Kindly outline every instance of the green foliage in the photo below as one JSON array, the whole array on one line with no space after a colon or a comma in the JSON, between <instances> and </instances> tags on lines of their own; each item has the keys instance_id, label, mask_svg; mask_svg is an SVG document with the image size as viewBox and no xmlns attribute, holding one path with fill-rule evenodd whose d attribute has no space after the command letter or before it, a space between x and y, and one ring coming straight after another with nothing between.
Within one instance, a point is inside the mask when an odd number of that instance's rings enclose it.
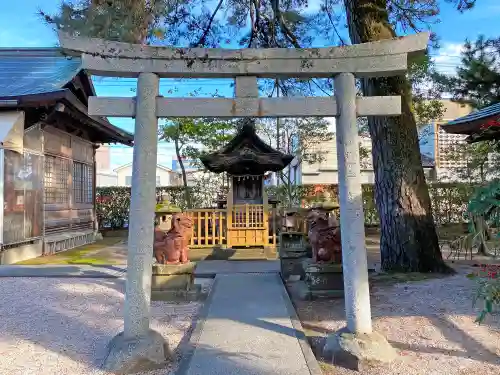
<instances>
[{"instance_id":1,"label":"green foliage","mask_svg":"<svg viewBox=\"0 0 500 375\"><path fill-rule=\"evenodd\" d=\"M62 2L57 13L53 15L45 13L42 9L39 13L48 24L53 25L62 31L76 32L80 35L133 43L143 43L163 37L165 30L160 19L171 11L173 2L169 0L156 0L150 1L138 0L67 0ZM185 2L180 0L179 3Z\"/></svg>"},{"instance_id":2,"label":"green foliage","mask_svg":"<svg viewBox=\"0 0 500 375\"><path fill-rule=\"evenodd\" d=\"M173 118L166 122L160 129L160 139L165 141L174 143L176 154L180 164L185 190L185 201L188 207L195 207L194 202L192 202L192 194L188 194L188 182L185 167L182 161L184 157L188 159L193 163L198 163L197 167L202 168L199 158L203 153L213 151L221 147L229 141L233 136L236 125L233 121L225 121L209 119L177 118Z\"/></svg>"},{"instance_id":3,"label":"green foliage","mask_svg":"<svg viewBox=\"0 0 500 375\"><path fill-rule=\"evenodd\" d=\"M479 239L487 252L486 234L488 227L500 228L500 180L494 180L483 186L477 187L472 195L468 205L468 215L475 220L471 220L471 230L475 238ZM479 272L467 276L477 281L477 288L473 300L474 307L480 300L482 307L476 319L477 323L482 323L487 315L495 311L499 311L500 303L500 290L499 265L492 265L488 266L484 265Z\"/></svg>"},{"instance_id":4,"label":"green foliage","mask_svg":"<svg viewBox=\"0 0 500 375\"><path fill-rule=\"evenodd\" d=\"M473 191L474 187L467 184L452 184L437 183L429 185L429 192L431 199L434 221L438 225L455 224L463 222L469 199ZM303 185L296 188L297 200L307 207L328 195L334 201L338 202L338 185ZM365 220L365 225L379 225L379 218L374 199L374 186L370 184L366 184L362 186L362 192ZM279 200L284 207L291 205L289 201L284 186L270 186L268 189L269 195L274 197Z\"/></svg>"},{"instance_id":5,"label":"green foliage","mask_svg":"<svg viewBox=\"0 0 500 375\"><path fill-rule=\"evenodd\" d=\"M308 193L310 189L309 186L302 185L286 184L282 184L277 186L268 186L266 187L269 197L273 199L277 199L282 207L295 207L299 205L301 201Z\"/></svg>"},{"instance_id":6,"label":"green foliage","mask_svg":"<svg viewBox=\"0 0 500 375\"><path fill-rule=\"evenodd\" d=\"M477 188L472 195L468 205L468 212L470 215L483 217L490 226L500 227L500 180L497 179Z\"/></svg>"},{"instance_id":7,"label":"green foliage","mask_svg":"<svg viewBox=\"0 0 500 375\"><path fill-rule=\"evenodd\" d=\"M469 278L476 281L477 285L475 293L473 297L473 304L474 308L480 301L481 304L481 308L476 318L476 322L480 324L485 320L486 316L492 314L500 312L500 267L497 265L482 265L480 271L476 273L472 273L466 276Z\"/></svg>"},{"instance_id":8,"label":"green foliage","mask_svg":"<svg viewBox=\"0 0 500 375\"><path fill-rule=\"evenodd\" d=\"M130 197L131 191L130 187L98 187L96 190L96 211L99 228L122 229L128 221L130 206ZM157 200L162 196L166 196L168 201L173 205L182 209L186 209L186 203L184 197L184 189L181 187L157 187Z\"/></svg>"},{"instance_id":9,"label":"green foliage","mask_svg":"<svg viewBox=\"0 0 500 375\"><path fill-rule=\"evenodd\" d=\"M487 254L489 250L488 242L491 238L490 228L500 228L500 180L494 180L484 185L478 186L474 191L468 204L466 216L469 220L469 230L472 237L472 241L479 244L479 252ZM500 238L499 234L497 234L497 239Z\"/></svg>"},{"instance_id":10,"label":"green foliage","mask_svg":"<svg viewBox=\"0 0 500 375\"><path fill-rule=\"evenodd\" d=\"M443 225L463 222L468 202L474 187L467 184L433 184L429 186L435 223L439 225ZM130 202L130 187L105 187L97 189L96 207L99 226L114 229L122 229L128 221ZM284 185L267 187L269 196L279 200L282 207L291 207L296 201L307 207L318 201L329 199L338 203L338 185L300 185L294 187L292 201L289 201L289 194ZM213 203L221 189L221 181L211 173L200 177L189 191L192 198L194 207L212 207ZM365 184L363 188L363 198L365 221L365 225L379 225L379 219L374 200L373 185ZM158 202L163 195L170 205L185 210L187 206L183 187L157 187Z\"/></svg>"},{"instance_id":11,"label":"green foliage","mask_svg":"<svg viewBox=\"0 0 500 375\"><path fill-rule=\"evenodd\" d=\"M274 47L309 47L319 38L328 44L347 44L341 35L344 19L342 12L343 0L321 0L319 10L311 13L310 0L232 1L195 0L64 0L55 16L39 11L46 22L58 28L88 36L128 42L142 43L163 42L168 45L217 47L238 40L240 45L265 48ZM387 7L392 24L406 32L425 28L439 21L440 3L436 0L388 0ZM445 0L461 11L469 9L474 5L475 0Z\"/></svg>"},{"instance_id":12,"label":"green foliage","mask_svg":"<svg viewBox=\"0 0 500 375\"><path fill-rule=\"evenodd\" d=\"M412 60L407 75L412 88L413 106L412 108L418 128L428 124L432 121L440 120L443 116L444 112L444 107L441 101L437 100L441 97L441 92L428 83L432 82L435 69L434 64L428 55L424 55Z\"/></svg>"},{"instance_id":13,"label":"green foliage","mask_svg":"<svg viewBox=\"0 0 500 375\"><path fill-rule=\"evenodd\" d=\"M236 127L235 121L228 121L209 119L174 118L168 120L161 128L160 138L168 142L174 142L177 140L182 156L193 161L197 161L204 152L211 152L220 148L228 142L234 135Z\"/></svg>"}]
</instances>

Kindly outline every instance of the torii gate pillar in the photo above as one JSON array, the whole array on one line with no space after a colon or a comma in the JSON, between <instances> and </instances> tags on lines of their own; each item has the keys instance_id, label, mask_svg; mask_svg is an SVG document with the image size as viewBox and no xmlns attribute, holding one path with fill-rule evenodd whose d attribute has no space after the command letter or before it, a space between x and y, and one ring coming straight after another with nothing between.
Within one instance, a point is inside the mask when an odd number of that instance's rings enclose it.
<instances>
[{"instance_id":1,"label":"torii gate pillar","mask_svg":"<svg viewBox=\"0 0 500 375\"><path fill-rule=\"evenodd\" d=\"M336 131L337 153L339 176L339 194L341 229L342 255L345 307L347 326L328 337L323 350L324 358L331 358L335 363L358 371L365 361L391 362L398 355L385 338L380 333L372 331L371 309L368 276L367 254L366 249L362 192L357 120L355 76L351 73L341 73L336 76L334 82L335 95L339 113L337 117Z\"/></svg>"},{"instance_id":2,"label":"torii gate pillar","mask_svg":"<svg viewBox=\"0 0 500 375\"><path fill-rule=\"evenodd\" d=\"M103 364L104 369L117 374L129 374L152 369L163 365L171 355L166 339L159 333L150 328L150 310L153 255L155 197L158 136L158 120L156 114L156 100L159 94L159 78L157 74L151 73L141 73L138 78L137 86L136 109L134 136L132 183L128 244L126 294L124 310L124 330L112 339L109 345L109 353Z\"/></svg>"}]
</instances>

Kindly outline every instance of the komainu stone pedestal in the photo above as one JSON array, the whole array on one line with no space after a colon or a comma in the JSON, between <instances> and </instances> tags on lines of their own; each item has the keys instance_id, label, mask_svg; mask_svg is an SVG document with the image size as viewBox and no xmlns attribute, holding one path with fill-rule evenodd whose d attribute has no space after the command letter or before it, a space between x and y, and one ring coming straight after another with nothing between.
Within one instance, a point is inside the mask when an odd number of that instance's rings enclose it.
<instances>
[{"instance_id":1,"label":"komainu stone pedestal","mask_svg":"<svg viewBox=\"0 0 500 375\"><path fill-rule=\"evenodd\" d=\"M380 333L374 332L370 334L354 334L349 332L346 327L327 337L328 338L323 349L323 357L336 365L356 371L360 371L375 364L386 363L392 362L397 356L397 352Z\"/></svg>"},{"instance_id":2,"label":"komainu stone pedestal","mask_svg":"<svg viewBox=\"0 0 500 375\"><path fill-rule=\"evenodd\" d=\"M196 264L192 262L181 264L157 264L153 265L151 291L151 300L168 301L193 301L202 299L201 286L194 284L194 272Z\"/></svg>"},{"instance_id":3,"label":"komainu stone pedestal","mask_svg":"<svg viewBox=\"0 0 500 375\"><path fill-rule=\"evenodd\" d=\"M132 374L163 368L170 359L172 359L172 355L167 342L163 336L154 330L149 330L147 334L143 337L125 338L123 332L114 337L108 345L108 354L102 366L103 370L119 375Z\"/></svg>"},{"instance_id":4,"label":"komainu stone pedestal","mask_svg":"<svg viewBox=\"0 0 500 375\"><path fill-rule=\"evenodd\" d=\"M304 281L301 289L300 298L305 299L327 298L344 297L344 290L342 266L341 264L329 263L315 263L310 259L301 260L304 274Z\"/></svg>"},{"instance_id":5,"label":"komainu stone pedestal","mask_svg":"<svg viewBox=\"0 0 500 375\"><path fill-rule=\"evenodd\" d=\"M282 277L285 281L290 278L303 279L304 277L302 262L307 256L307 245L303 233L295 232L285 232L280 234L279 242L280 246L279 248L280 268Z\"/></svg>"}]
</instances>

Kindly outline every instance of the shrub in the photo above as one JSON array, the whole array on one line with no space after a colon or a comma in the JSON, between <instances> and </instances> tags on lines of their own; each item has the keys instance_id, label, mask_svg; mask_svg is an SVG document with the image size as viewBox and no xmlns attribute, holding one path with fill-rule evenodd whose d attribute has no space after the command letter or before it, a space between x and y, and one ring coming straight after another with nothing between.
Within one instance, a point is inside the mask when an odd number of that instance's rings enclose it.
<instances>
[{"instance_id":1,"label":"shrub","mask_svg":"<svg viewBox=\"0 0 500 375\"><path fill-rule=\"evenodd\" d=\"M496 265L482 265L480 271L476 273L472 273L468 275L468 277L477 281L477 288L473 298L473 306L475 307L479 301L482 303L482 307L475 321L481 324L489 313L500 312L500 266Z\"/></svg>"},{"instance_id":2,"label":"shrub","mask_svg":"<svg viewBox=\"0 0 500 375\"><path fill-rule=\"evenodd\" d=\"M434 219L437 225L458 224L463 222L469 198L473 190L472 186L464 184L450 184L437 183L429 185L429 192L431 197ZM106 187L97 189L97 215L100 228L122 228L128 221L130 201L130 187ZM338 185L304 185L297 186L294 190L303 206L307 206L319 200L330 199L338 202ZM379 225L379 220L374 197L374 186L366 183L362 188L365 221L365 225ZM203 189L200 185L194 188L191 195L194 207L209 207L216 198L213 188L208 188L208 183L203 180ZM186 205L183 187L157 187L157 196L164 194L169 204L184 210ZM281 206L290 207L284 186L266 186L269 196L279 200Z\"/></svg>"}]
</instances>

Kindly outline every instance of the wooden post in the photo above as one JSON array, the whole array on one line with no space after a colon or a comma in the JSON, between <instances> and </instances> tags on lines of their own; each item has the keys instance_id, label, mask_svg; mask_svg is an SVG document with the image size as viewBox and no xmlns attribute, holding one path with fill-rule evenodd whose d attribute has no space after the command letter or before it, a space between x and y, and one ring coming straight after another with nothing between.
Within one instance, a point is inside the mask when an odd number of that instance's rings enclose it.
<instances>
[{"instance_id":1,"label":"wooden post","mask_svg":"<svg viewBox=\"0 0 500 375\"><path fill-rule=\"evenodd\" d=\"M263 175L262 180L261 189L262 193L263 203L263 214L262 216L263 220L264 234L263 238L264 242L264 246L266 247L270 246L269 241L269 211L268 196L267 192L265 188L265 178Z\"/></svg>"},{"instance_id":2,"label":"wooden post","mask_svg":"<svg viewBox=\"0 0 500 375\"><path fill-rule=\"evenodd\" d=\"M229 178L228 190L226 206L226 244L227 248L231 248L232 246L231 230L233 225L233 190L234 180L233 182L234 176L228 176Z\"/></svg>"}]
</instances>

